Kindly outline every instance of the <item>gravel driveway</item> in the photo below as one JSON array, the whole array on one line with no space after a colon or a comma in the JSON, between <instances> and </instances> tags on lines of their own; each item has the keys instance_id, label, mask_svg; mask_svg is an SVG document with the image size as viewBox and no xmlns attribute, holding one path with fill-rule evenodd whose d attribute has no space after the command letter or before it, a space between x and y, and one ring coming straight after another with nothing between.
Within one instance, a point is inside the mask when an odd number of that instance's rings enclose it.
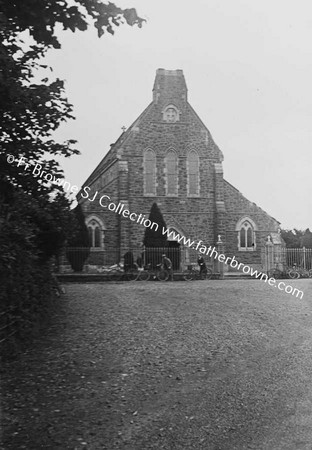
<instances>
[{"instance_id":1,"label":"gravel driveway","mask_svg":"<svg viewBox=\"0 0 312 450\"><path fill-rule=\"evenodd\" d=\"M6 363L1 370L3 443L1 449L108 449L144 450L149 449L238 449L284 449L312 449L312 295L311 280L294 280L289 283L305 291L302 301L256 280L225 280L227 281L105 283L68 285L58 314L42 338L35 341L32 347L15 362Z\"/></svg>"}]
</instances>

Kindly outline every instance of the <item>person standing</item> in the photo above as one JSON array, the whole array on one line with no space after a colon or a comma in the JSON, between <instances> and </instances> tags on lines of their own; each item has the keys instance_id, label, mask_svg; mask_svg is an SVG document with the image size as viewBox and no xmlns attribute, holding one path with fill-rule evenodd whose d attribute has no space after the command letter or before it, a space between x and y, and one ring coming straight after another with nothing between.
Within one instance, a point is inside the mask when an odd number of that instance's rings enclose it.
<instances>
[{"instance_id":1,"label":"person standing","mask_svg":"<svg viewBox=\"0 0 312 450\"><path fill-rule=\"evenodd\" d=\"M124 258L124 272L127 272L134 267L134 257L132 251L129 251L125 253Z\"/></svg>"},{"instance_id":2,"label":"person standing","mask_svg":"<svg viewBox=\"0 0 312 450\"><path fill-rule=\"evenodd\" d=\"M171 260L164 254L162 256L162 262L164 269L168 271L170 279L170 281L173 281L173 268Z\"/></svg>"},{"instance_id":3,"label":"person standing","mask_svg":"<svg viewBox=\"0 0 312 450\"><path fill-rule=\"evenodd\" d=\"M205 261L201 253L198 254L198 259L197 261L200 268L200 278L202 278L207 271L207 269Z\"/></svg>"}]
</instances>

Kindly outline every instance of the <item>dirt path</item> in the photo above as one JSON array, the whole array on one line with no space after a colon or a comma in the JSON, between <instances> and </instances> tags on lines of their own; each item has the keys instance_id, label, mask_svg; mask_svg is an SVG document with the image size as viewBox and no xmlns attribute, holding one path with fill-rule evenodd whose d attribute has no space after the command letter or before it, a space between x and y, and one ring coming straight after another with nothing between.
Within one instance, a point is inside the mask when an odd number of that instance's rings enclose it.
<instances>
[{"instance_id":1,"label":"dirt path","mask_svg":"<svg viewBox=\"0 0 312 450\"><path fill-rule=\"evenodd\" d=\"M312 299L311 280L297 280L291 283L305 292L304 298L300 300L255 280L242 281L115 283L70 285L55 324L16 362L7 364L1 369L2 397L3 449L134 449L239 449L312 449L312 443Z\"/></svg>"}]
</instances>

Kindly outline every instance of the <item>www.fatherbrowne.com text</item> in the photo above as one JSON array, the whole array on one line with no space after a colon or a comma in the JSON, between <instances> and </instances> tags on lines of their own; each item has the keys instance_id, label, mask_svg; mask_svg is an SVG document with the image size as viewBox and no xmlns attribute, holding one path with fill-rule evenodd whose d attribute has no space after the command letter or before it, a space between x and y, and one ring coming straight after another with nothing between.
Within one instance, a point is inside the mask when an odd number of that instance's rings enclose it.
<instances>
[{"instance_id":1,"label":"www.fatherbrowne.com text","mask_svg":"<svg viewBox=\"0 0 312 450\"><path fill-rule=\"evenodd\" d=\"M275 286L280 290L298 297L303 298L303 292L296 288L290 285L286 285L283 281L277 282L273 277L269 278L268 275L236 260L235 256L229 257L217 251L215 247L210 246L208 247L204 245L202 240L194 241L167 228L162 227L162 234L186 246L212 258L216 259L220 262L242 271L244 274L248 274L253 277L261 280L267 283L271 286ZM159 227L159 224L148 219L144 215L131 212L127 209L123 203L113 203L108 195L104 194L99 197L99 204L104 208L130 219L130 220L157 231ZM88 198L89 201L94 202L98 195L98 190L89 198L90 187L84 187L83 192L80 193L82 198Z\"/></svg>"},{"instance_id":2,"label":"www.fatherbrowne.com text","mask_svg":"<svg viewBox=\"0 0 312 450\"><path fill-rule=\"evenodd\" d=\"M220 262L242 271L242 272L267 283L271 286L275 286L280 290L297 297L303 298L304 292L290 285L286 285L283 281L277 282L273 277L269 278L265 273L258 271L247 265L237 261L235 256L229 257L217 251L215 247L210 246L208 247L204 245L202 240L194 241L167 228L163 227L161 233L173 240L212 258L216 259ZM63 187L68 193L75 194L79 192L81 197L92 202L98 197L99 192L97 190L90 199L89 194L92 188L85 186L81 191L76 185L72 185L63 178L57 178L52 174L42 168L42 165L36 162L29 163L22 155L18 161L13 155L7 154L7 160L8 164L17 163L17 166L24 166L25 171L30 165L34 165L32 172L34 176ZM131 220L155 231L159 229L159 224L150 220L143 214L139 214L129 211L123 203L113 203L108 195L104 194L99 197L99 202L100 206Z\"/></svg>"},{"instance_id":3,"label":"www.fatherbrowne.com text","mask_svg":"<svg viewBox=\"0 0 312 450\"><path fill-rule=\"evenodd\" d=\"M242 270L243 273L266 282L271 286L275 286L280 290L298 297L299 295L302 300L304 292L290 285L286 285L283 281L276 282L278 281L273 277L269 278L268 275L249 266L243 263L238 262L234 256L228 257L222 253L218 252L215 247L203 245L202 240L196 241L192 241L184 236L174 232L173 230L169 231L163 227L162 234L166 235L172 239L189 247L196 250L201 253L210 257L216 259L220 262L228 265L232 268L234 268L238 270Z\"/></svg>"}]
</instances>

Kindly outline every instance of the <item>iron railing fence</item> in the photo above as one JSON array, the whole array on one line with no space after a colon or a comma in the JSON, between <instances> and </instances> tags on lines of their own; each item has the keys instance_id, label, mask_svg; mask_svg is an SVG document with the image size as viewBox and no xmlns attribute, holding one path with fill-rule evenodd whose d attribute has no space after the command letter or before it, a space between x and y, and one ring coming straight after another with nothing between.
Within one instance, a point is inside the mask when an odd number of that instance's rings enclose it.
<instances>
[{"instance_id":1,"label":"iron railing fence","mask_svg":"<svg viewBox=\"0 0 312 450\"><path fill-rule=\"evenodd\" d=\"M179 272L184 270L191 265L197 265L198 253L196 249L172 247L159 247L155 248L141 247L122 251L118 248L113 250L97 249L88 249L81 247L67 247L58 260L58 270L60 273L73 272L97 273L99 268L106 267L120 263L131 266L135 263L139 266L143 267L149 264L154 268L162 261L162 255L165 254L172 262L174 271ZM205 255L204 257L206 264L209 268L213 269L213 259Z\"/></svg>"},{"instance_id":2,"label":"iron railing fence","mask_svg":"<svg viewBox=\"0 0 312 450\"><path fill-rule=\"evenodd\" d=\"M310 270L312 267L312 249L303 247L304 248L281 248L281 258L284 264L288 267L292 267L295 265L304 269Z\"/></svg>"}]
</instances>

